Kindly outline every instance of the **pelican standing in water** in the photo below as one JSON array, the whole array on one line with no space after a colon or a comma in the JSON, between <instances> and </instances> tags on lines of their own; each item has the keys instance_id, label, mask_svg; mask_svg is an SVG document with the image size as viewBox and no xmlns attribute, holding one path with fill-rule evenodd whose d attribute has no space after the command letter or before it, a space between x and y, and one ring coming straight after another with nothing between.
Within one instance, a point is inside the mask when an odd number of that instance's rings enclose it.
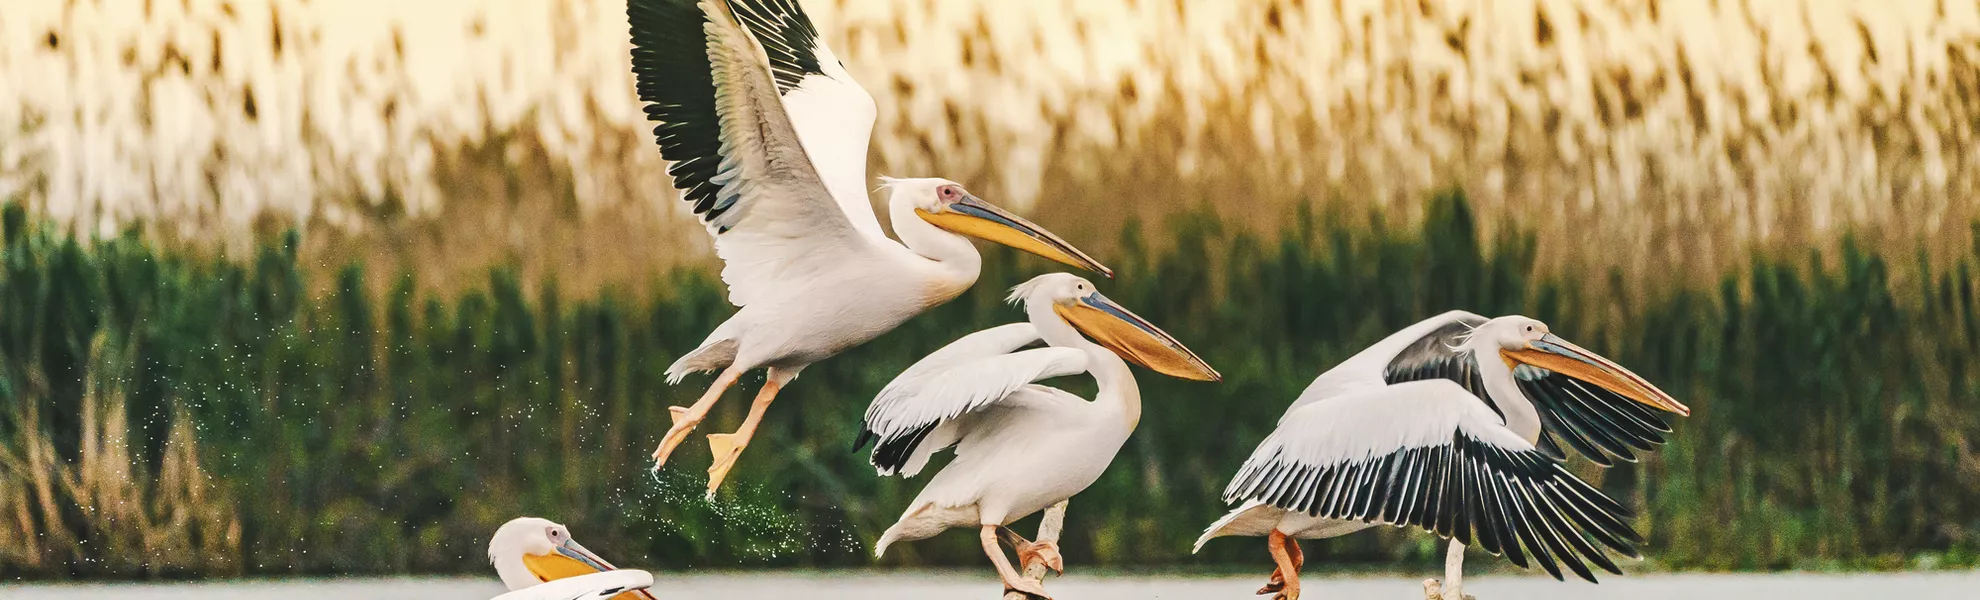
<instances>
[{"instance_id":1,"label":"pelican standing in water","mask_svg":"<svg viewBox=\"0 0 1980 600\"><path fill-rule=\"evenodd\" d=\"M498 574L511 593L498 597L498 600L591 598L617 600L656 600L645 588L652 586L651 575L637 570L619 570L575 541L566 527L543 518L521 517L505 523L492 537L488 549L489 557ZM554 587L543 584L557 582Z\"/></svg>"},{"instance_id":2,"label":"pelican standing in water","mask_svg":"<svg viewBox=\"0 0 1980 600\"><path fill-rule=\"evenodd\" d=\"M936 452L953 447L957 458L938 472L876 544L876 557L896 542L923 539L950 528L975 527L1006 588L1045 597L1039 584L1020 577L997 544L1000 536L1013 545L1023 564L1035 556L1062 573L1064 565L1053 542L1029 542L1004 526L1073 496L1098 479L1137 425L1141 410L1140 394L1127 360L1167 375L1201 381L1219 381L1218 373L1174 338L1100 294L1088 280L1062 273L1041 276L1013 288L1009 300L1023 305L1030 322L1000 326L965 336L914 364L882 390L869 409L856 448L877 440L871 460L881 475L915 476ZM1091 373L1099 386L1095 401L1032 382L1080 373ZM1049 347L1018 350L1041 339Z\"/></svg>"},{"instance_id":3,"label":"pelican standing in water","mask_svg":"<svg viewBox=\"0 0 1980 600\"><path fill-rule=\"evenodd\" d=\"M941 179L889 179L885 185L896 242L882 235L866 193L865 157L876 112L872 98L847 74L798 5L788 0L630 0L628 8L637 85L675 184L714 237L730 299L740 310L666 370L671 384L694 372L718 372L715 382L691 407L671 407L673 424L653 454L656 471L745 371L767 368L766 380L738 432L707 436L715 457L707 489L711 497L750 440L776 394L809 365L876 338L910 318L956 297L978 279L982 258L965 235L994 241L1080 268L1109 273L1103 265L1051 233L975 196L954 182Z\"/></svg>"},{"instance_id":4,"label":"pelican standing in water","mask_svg":"<svg viewBox=\"0 0 1980 600\"><path fill-rule=\"evenodd\" d=\"M1629 370L1551 334L1546 324L1519 315L1491 319L1457 310L1411 325L1322 374L1300 395L1225 490L1225 501L1243 504L1208 528L1195 547L1221 535L1264 536L1277 568L1261 593L1297 600L1303 558L1296 540L1336 537L1381 524L1418 527L1451 539L1442 586L1426 585L1447 600L1460 600L1463 549L1474 544L1526 568L1530 557L1557 579L1562 578L1556 559L1585 580L1596 581L1586 563L1620 575L1618 567L1588 539L1633 559L1640 537L1628 524L1625 508L1567 471L1554 434L1605 466L1611 456L1625 460L1664 441L1668 428L1656 411L1687 415L1689 409Z\"/></svg>"}]
</instances>

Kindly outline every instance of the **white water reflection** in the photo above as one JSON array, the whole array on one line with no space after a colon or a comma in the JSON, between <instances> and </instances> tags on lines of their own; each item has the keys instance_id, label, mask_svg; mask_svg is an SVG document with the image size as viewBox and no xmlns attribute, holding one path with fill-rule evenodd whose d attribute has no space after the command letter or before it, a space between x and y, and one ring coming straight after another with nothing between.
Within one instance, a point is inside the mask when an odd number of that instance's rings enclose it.
<instances>
[{"instance_id":1,"label":"white water reflection","mask_svg":"<svg viewBox=\"0 0 1980 600\"><path fill-rule=\"evenodd\" d=\"M1579 600L1592 597L1613 600L1744 600L1752 598L1794 598L1801 600L1883 598L1925 599L1966 597L1980 585L1980 572L1952 573L1646 575L1608 578L1600 586L1579 582L1558 582L1542 577L1487 576L1469 579L1465 592L1483 599ZM0 586L0 594L15 600L77 600L105 598L140 600L252 600L275 597L291 600L485 600L503 591L491 577L466 579L383 579L319 580L194 584ZM658 597L674 599L774 598L793 597L821 600L860 600L995 599L999 597L996 581L977 572L860 573L785 573L696 575L656 574ZM1056 597L1078 600L1213 599L1249 600L1264 577L1084 576L1077 574L1047 582ZM1306 580L1302 596L1332 600L1412 600L1422 597L1420 580L1403 577L1331 577L1321 574Z\"/></svg>"}]
</instances>

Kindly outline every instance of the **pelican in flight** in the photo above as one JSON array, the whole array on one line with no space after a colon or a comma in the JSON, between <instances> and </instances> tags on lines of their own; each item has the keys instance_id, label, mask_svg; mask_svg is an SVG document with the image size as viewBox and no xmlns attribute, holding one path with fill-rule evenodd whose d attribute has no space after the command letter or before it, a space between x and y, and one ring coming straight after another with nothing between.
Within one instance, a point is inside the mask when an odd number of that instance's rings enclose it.
<instances>
[{"instance_id":1,"label":"pelican in flight","mask_svg":"<svg viewBox=\"0 0 1980 600\"><path fill-rule=\"evenodd\" d=\"M1174 377L1203 381L1219 381L1218 373L1174 338L1100 294L1090 282L1074 275L1046 274L1014 288L1008 299L1023 306L1030 320L969 334L916 363L883 388L866 413L864 428L855 448L877 440L870 460L881 475L915 476L936 452L954 447L956 458L938 472L876 544L876 557L895 542L923 539L950 528L979 528L984 551L993 562L1006 588L1045 597L1037 583L1021 578L997 545L1000 536L1013 545L1023 564L1036 556L1061 573L1064 565L1053 542L1028 542L1005 525L1071 497L1097 480L1139 422L1141 397L1127 360ZM1099 385L1095 402L1032 382L1089 372ZM1041 339L1048 347L1019 350Z\"/></svg>"},{"instance_id":2,"label":"pelican in flight","mask_svg":"<svg viewBox=\"0 0 1980 600\"><path fill-rule=\"evenodd\" d=\"M1460 582L1464 547L1475 544L1524 568L1530 558L1559 580L1557 561L1588 582L1597 580L1587 564L1620 575L1615 563L1590 541L1634 559L1640 536L1628 525L1626 509L1565 469L1555 434L1595 461L1608 465L1608 456L1633 461L1635 452L1661 444L1669 430L1657 411L1688 415L1689 409L1629 370L1551 334L1546 323L1520 316L1490 318L1456 310L1407 327L1317 377L1289 408L1274 431L1256 449L1225 490L1225 501L1243 503L1207 529L1195 547L1221 535L1263 536L1278 568L1260 593L1296 600L1303 557L1295 539L1333 538L1381 524L1417 527L1451 539L1441 597L1463 599Z\"/></svg>"},{"instance_id":3,"label":"pelican in flight","mask_svg":"<svg viewBox=\"0 0 1980 600\"><path fill-rule=\"evenodd\" d=\"M505 523L492 537L488 549L489 557L498 574L511 593L500 596L497 600L574 600L578 599L655 600L654 596L644 590L652 585L651 574L636 570L619 570L575 541L566 527L543 518L521 517Z\"/></svg>"},{"instance_id":4,"label":"pelican in flight","mask_svg":"<svg viewBox=\"0 0 1980 600\"><path fill-rule=\"evenodd\" d=\"M707 436L715 458L707 487L711 497L731 469L778 392L809 365L876 338L910 318L958 296L978 279L982 258L966 236L998 242L1069 265L1111 275L1107 267L1048 231L977 197L952 180L936 179L886 179L889 213L898 242L883 235L868 199L865 160L876 111L872 97L847 73L800 8L790 0L632 0L627 4L638 88L675 185L714 238L731 302L741 309L666 370L671 384L694 372L717 372L714 384L690 407L671 407L673 424L653 454L656 471L745 371L767 368L767 379L738 432Z\"/></svg>"}]
</instances>

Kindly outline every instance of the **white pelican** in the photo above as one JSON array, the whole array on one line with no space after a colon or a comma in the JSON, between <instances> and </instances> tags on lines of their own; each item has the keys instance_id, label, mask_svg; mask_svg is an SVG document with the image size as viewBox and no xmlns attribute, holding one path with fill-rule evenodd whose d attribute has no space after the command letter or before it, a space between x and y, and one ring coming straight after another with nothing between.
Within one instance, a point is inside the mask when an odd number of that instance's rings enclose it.
<instances>
[{"instance_id":1,"label":"white pelican","mask_svg":"<svg viewBox=\"0 0 1980 600\"><path fill-rule=\"evenodd\" d=\"M1631 558L1639 541L1622 506L1567 471L1549 433L1560 435L1591 458L1606 464L1603 452L1632 461L1631 448L1649 450L1670 430L1652 409L1686 415L1689 409L1629 370L1549 333L1548 325L1521 315L1490 319L1457 310L1411 325L1322 374L1302 393L1225 489L1225 501L1244 503L1211 526L1196 543L1196 550L1212 538L1230 535L1265 536L1278 568L1261 593L1297 600L1302 556L1295 540L1335 537L1381 524L1418 527L1451 539L1442 597L1463 599L1460 582L1464 546L1474 543L1525 568L1529 555L1558 580L1557 558L1583 579L1596 580L1582 559L1614 574L1621 572L1588 538Z\"/></svg>"},{"instance_id":2,"label":"white pelican","mask_svg":"<svg viewBox=\"0 0 1980 600\"><path fill-rule=\"evenodd\" d=\"M609 598L613 600L656 600L644 589L651 586L651 575L641 571L621 571L576 542L566 527L542 518L522 517L511 520L500 527L491 539L488 549L489 557L499 576L512 593L499 597L503 600L546 599ZM544 590L533 590L547 582L557 582L557 586ZM587 577L600 573L623 573L612 577ZM576 578L583 578L584 582L566 583Z\"/></svg>"},{"instance_id":3,"label":"white pelican","mask_svg":"<svg viewBox=\"0 0 1980 600\"><path fill-rule=\"evenodd\" d=\"M1006 325L967 335L911 366L881 391L869 409L856 448L877 439L871 460L881 475L915 476L935 452L954 446L956 458L938 472L876 544L876 557L894 542L924 539L949 528L972 527L980 529L982 544L1007 589L1044 597L1037 583L1019 577L996 543L1001 531L1024 563L1035 554L1058 572L1064 568L1054 543L1030 543L1003 526L1073 496L1098 478L1137 425L1141 410L1139 390L1124 358L1167 375L1208 382L1221 379L1215 370L1169 335L1100 294L1089 281L1064 273L1042 275L1012 289L1009 300L1022 303L1031 322ZM1093 403L1066 392L1031 382L1085 372L1099 383ZM1018 350L1041 339L1050 347Z\"/></svg>"},{"instance_id":4,"label":"white pelican","mask_svg":"<svg viewBox=\"0 0 1980 600\"><path fill-rule=\"evenodd\" d=\"M982 259L964 234L998 242L1076 267L1111 273L1094 259L1044 229L980 199L944 179L887 179L889 211L898 242L881 234L866 193L865 158L875 110L872 98L847 74L799 7L789 0L631 0L628 5L637 85L675 184L714 237L731 302L742 309L667 369L671 383L693 372L720 372L712 386L690 407L671 407L674 423L653 454L656 470L745 371L766 367L768 378L738 432L707 436L715 458L707 488L713 496L779 390L811 364L868 341L966 290L977 279Z\"/></svg>"},{"instance_id":5,"label":"white pelican","mask_svg":"<svg viewBox=\"0 0 1980 600\"><path fill-rule=\"evenodd\" d=\"M606 600L618 596L627 596L631 589L643 594L645 589L652 585L652 574L638 570L615 570L577 576L544 583L531 587L513 591L497 596L490 600Z\"/></svg>"}]
</instances>

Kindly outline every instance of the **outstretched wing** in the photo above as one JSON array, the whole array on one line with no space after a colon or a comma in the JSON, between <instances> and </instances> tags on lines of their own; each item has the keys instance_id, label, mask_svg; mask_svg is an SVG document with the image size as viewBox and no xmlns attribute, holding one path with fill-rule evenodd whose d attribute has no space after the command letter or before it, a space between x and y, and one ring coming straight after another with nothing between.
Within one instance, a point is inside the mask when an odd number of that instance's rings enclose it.
<instances>
[{"instance_id":1,"label":"outstretched wing","mask_svg":"<svg viewBox=\"0 0 1980 600\"><path fill-rule=\"evenodd\" d=\"M883 238L868 195L866 165L869 142L878 111L872 96L855 81L820 36L817 29L796 0L727 0L739 22L751 33L763 49L782 101L799 137L828 189L856 230L876 238Z\"/></svg>"},{"instance_id":2,"label":"outstretched wing","mask_svg":"<svg viewBox=\"0 0 1980 600\"><path fill-rule=\"evenodd\" d=\"M1585 580L1596 580L1584 561L1612 573L1621 573L1606 553L1589 540L1632 558L1640 537L1627 523L1628 511L1511 431L1475 397L1454 382L1438 378L1358 391L1296 410L1256 449L1224 492L1226 502L1255 501L1320 517L1418 527L1503 556L1524 568L1530 556L1557 579L1562 577L1557 560Z\"/></svg>"},{"instance_id":3,"label":"outstretched wing","mask_svg":"<svg viewBox=\"0 0 1980 600\"><path fill-rule=\"evenodd\" d=\"M660 123L653 130L676 186L716 238L716 251L726 263L722 276L729 287L731 303L741 306L767 294L772 286L803 273L847 261L848 257L869 249L871 244L853 225L825 186L792 125L760 50L722 3L685 0L629 0L627 9L633 46L632 63L648 119Z\"/></svg>"},{"instance_id":4,"label":"outstretched wing","mask_svg":"<svg viewBox=\"0 0 1980 600\"><path fill-rule=\"evenodd\" d=\"M1606 467L1614 464L1611 458L1635 463L1635 451L1650 451L1666 442L1665 435L1672 431L1663 418L1643 405L1601 387L1587 384L1557 373L1528 365L1520 365L1513 370L1519 389L1534 403L1543 423L1542 444L1554 444L1554 434L1566 440L1568 445L1593 462Z\"/></svg>"},{"instance_id":5,"label":"outstretched wing","mask_svg":"<svg viewBox=\"0 0 1980 600\"><path fill-rule=\"evenodd\" d=\"M1403 348L1383 370L1383 381L1390 384L1437 379L1445 379L1456 383L1481 400L1503 419L1503 411L1492 401L1487 393L1473 351L1458 349L1472 330L1489 320L1476 314L1453 311L1440 316L1441 322Z\"/></svg>"},{"instance_id":6,"label":"outstretched wing","mask_svg":"<svg viewBox=\"0 0 1980 600\"><path fill-rule=\"evenodd\" d=\"M1567 458L1555 435L1595 464L1612 467L1614 458L1634 462L1636 451L1648 451L1664 443L1669 427L1663 419L1645 407L1612 392L1536 367L1522 364L1513 370L1519 389L1532 402L1544 425L1538 444L1541 451L1558 460ZM1386 383L1443 379L1456 382L1484 402L1503 418L1503 411L1485 391L1476 356L1470 350L1456 350L1470 330L1487 322L1483 316L1455 311L1439 317L1443 320L1396 355L1382 372Z\"/></svg>"},{"instance_id":7,"label":"outstretched wing","mask_svg":"<svg viewBox=\"0 0 1980 600\"><path fill-rule=\"evenodd\" d=\"M882 390L866 412L862 433L855 443L855 449L877 440L871 461L881 475L918 473L929 455L960 440L960 431L951 431L956 420L1002 402L1032 382L1087 371L1087 354L1077 349L1048 347L1012 352L1037 339L1036 329L1027 324L1013 324L978 332L960 339L906 370Z\"/></svg>"}]
</instances>

